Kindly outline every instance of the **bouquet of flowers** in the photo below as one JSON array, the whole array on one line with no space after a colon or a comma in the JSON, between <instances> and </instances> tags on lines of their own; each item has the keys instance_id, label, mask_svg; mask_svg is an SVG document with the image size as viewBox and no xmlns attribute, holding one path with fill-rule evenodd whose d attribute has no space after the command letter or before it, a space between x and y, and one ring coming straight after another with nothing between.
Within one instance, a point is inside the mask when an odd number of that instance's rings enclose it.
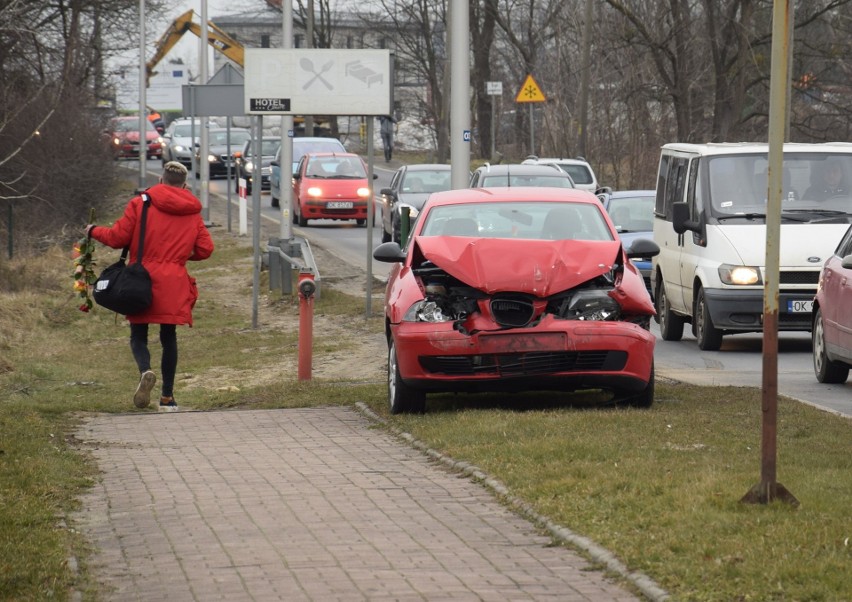
<instances>
[{"instance_id":1,"label":"bouquet of flowers","mask_svg":"<svg viewBox=\"0 0 852 602\"><path fill-rule=\"evenodd\" d=\"M96 263L93 257L96 242L87 235L76 242L73 248L72 256L74 260L74 270L72 276L74 280L74 290L83 301L79 307L79 311L89 312L94 304L90 292L90 286L94 284L98 277L94 270ZM94 223L94 209L91 209L90 214L89 224Z\"/></svg>"}]
</instances>

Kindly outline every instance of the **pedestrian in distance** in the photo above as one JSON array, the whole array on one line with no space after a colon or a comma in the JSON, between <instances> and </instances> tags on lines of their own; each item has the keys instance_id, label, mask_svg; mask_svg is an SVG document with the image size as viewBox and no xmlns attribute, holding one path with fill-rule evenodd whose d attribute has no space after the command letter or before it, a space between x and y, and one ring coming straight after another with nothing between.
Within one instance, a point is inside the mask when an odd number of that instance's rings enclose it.
<instances>
[{"instance_id":1,"label":"pedestrian in distance","mask_svg":"<svg viewBox=\"0 0 852 602\"><path fill-rule=\"evenodd\" d=\"M379 118L380 122L380 132L384 151L385 161L388 162L392 159L394 131L394 126L398 121L391 115L384 115Z\"/></svg>"},{"instance_id":2,"label":"pedestrian in distance","mask_svg":"<svg viewBox=\"0 0 852 602\"><path fill-rule=\"evenodd\" d=\"M149 272L152 283L152 303L145 311L127 317L130 327L130 348L140 373L140 380L133 397L134 406L141 408L147 407L157 378L151 367L151 358L148 346L149 324L160 324L159 337L162 349L160 411L176 411L178 407L174 397L174 383L178 360L177 325L192 325L192 310L198 297L196 282L186 269L186 261L200 261L208 258L214 250L214 244L201 216L202 204L187 187L188 170L180 162L172 161L165 164L159 183L146 190L150 204L147 214L142 264ZM104 245L117 249L129 246L129 262L136 262L138 248L140 220L144 201L141 195L130 200L123 214L111 227L88 224L85 232Z\"/></svg>"}]
</instances>

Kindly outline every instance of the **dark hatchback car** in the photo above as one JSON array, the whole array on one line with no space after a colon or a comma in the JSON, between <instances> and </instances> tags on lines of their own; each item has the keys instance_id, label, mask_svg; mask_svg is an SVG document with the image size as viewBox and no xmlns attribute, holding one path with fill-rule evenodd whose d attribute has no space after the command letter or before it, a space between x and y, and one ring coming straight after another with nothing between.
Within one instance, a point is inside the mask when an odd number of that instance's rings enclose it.
<instances>
[{"instance_id":1,"label":"dark hatchback car","mask_svg":"<svg viewBox=\"0 0 852 602\"><path fill-rule=\"evenodd\" d=\"M208 139L208 157L209 173L211 177L220 176L225 177L230 173L231 177L235 174L234 153L237 149L242 149L251 138L251 134L249 130L241 128L217 128L209 130ZM196 165L200 167L200 159L199 155L200 149L196 149Z\"/></svg>"},{"instance_id":2,"label":"dark hatchback car","mask_svg":"<svg viewBox=\"0 0 852 602\"><path fill-rule=\"evenodd\" d=\"M822 383L846 383L852 363L852 284L852 226L850 226L832 256L826 260L820 275L819 284L812 311L812 342L814 370L817 380Z\"/></svg>"},{"instance_id":3,"label":"dark hatchback car","mask_svg":"<svg viewBox=\"0 0 852 602\"><path fill-rule=\"evenodd\" d=\"M432 193L451 189L451 166L446 164L415 164L402 166L394 173L389 187L382 189L380 200L382 216L382 242L395 241L400 243L401 219L403 209L408 209L410 225L413 225L424 204Z\"/></svg>"},{"instance_id":4,"label":"dark hatchback car","mask_svg":"<svg viewBox=\"0 0 852 602\"><path fill-rule=\"evenodd\" d=\"M246 192L251 193L253 183L256 179L257 174L259 170L261 181L261 190L268 190L270 186L271 164L280 146L281 141L280 137L263 137L261 142L260 151L261 164L259 169L254 163L253 140L247 140L241 149L235 152L234 158L235 164L235 190L239 193L239 180L243 177L246 181Z\"/></svg>"},{"instance_id":5,"label":"dark hatchback car","mask_svg":"<svg viewBox=\"0 0 852 602\"><path fill-rule=\"evenodd\" d=\"M424 207L403 250L396 241L380 244L373 252L374 259L392 264L385 293L385 331L388 343L388 400L390 412L424 412L427 392L514 392L537 390L568 392L581 389L600 389L612 393L611 401L641 407L653 405L655 336L648 327L655 308L630 257L654 255L660 250L652 240L640 240L626 250L597 198L585 191L527 187L505 188L452 190L433 194Z\"/></svg>"}]
</instances>

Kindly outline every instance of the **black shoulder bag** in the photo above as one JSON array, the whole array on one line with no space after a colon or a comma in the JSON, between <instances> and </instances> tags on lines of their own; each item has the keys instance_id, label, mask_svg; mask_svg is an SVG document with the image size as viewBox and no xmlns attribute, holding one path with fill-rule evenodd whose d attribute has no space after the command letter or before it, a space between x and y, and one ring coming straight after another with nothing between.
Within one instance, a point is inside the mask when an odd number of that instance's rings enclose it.
<instances>
[{"instance_id":1,"label":"black shoulder bag","mask_svg":"<svg viewBox=\"0 0 852 602\"><path fill-rule=\"evenodd\" d=\"M152 285L150 275L142 263L146 225L146 217L150 199L147 193L142 194L143 206L141 215L139 241L136 262L126 265L129 247L124 248L120 257L119 261L105 268L94 285L93 298L96 303L110 310L123 315L130 315L137 314L147 309L152 301Z\"/></svg>"}]
</instances>

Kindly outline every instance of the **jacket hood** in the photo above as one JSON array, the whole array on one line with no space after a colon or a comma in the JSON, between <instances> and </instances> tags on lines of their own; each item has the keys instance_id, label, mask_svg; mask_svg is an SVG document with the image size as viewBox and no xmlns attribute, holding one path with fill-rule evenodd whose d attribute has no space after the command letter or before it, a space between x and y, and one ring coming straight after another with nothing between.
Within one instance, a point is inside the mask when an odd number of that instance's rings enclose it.
<instances>
[{"instance_id":1,"label":"jacket hood","mask_svg":"<svg viewBox=\"0 0 852 602\"><path fill-rule=\"evenodd\" d=\"M202 208L201 203L193 194L191 190L170 186L163 184L158 184L146 190L150 197L152 205L162 212L175 215L188 215L200 213Z\"/></svg>"},{"instance_id":2,"label":"jacket hood","mask_svg":"<svg viewBox=\"0 0 852 602\"><path fill-rule=\"evenodd\" d=\"M620 251L621 241L588 241L566 240L555 241L446 237L420 237L415 241L424 257L460 281L489 294L503 291L522 292L544 297L569 289L610 271Z\"/></svg>"}]
</instances>

